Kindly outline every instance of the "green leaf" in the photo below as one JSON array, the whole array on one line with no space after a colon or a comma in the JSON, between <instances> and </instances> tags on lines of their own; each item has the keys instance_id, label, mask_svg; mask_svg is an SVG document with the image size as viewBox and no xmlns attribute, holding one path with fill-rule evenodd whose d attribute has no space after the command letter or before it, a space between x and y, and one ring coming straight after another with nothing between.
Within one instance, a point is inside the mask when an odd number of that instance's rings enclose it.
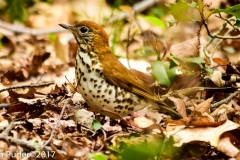
<instances>
[{"instance_id":1,"label":"green leaf","mask_svg":"<svg viewBox=\"0 0 240 160\"><path fill-rule=\"evenodd\" d=\"M163 21L156 17L152 16L141 16L141 18L142 18L154 25L161 28L165 29L166 27L165 28L165 23Z\"/></svg>"},{"instance_id":2,"label":"green leaf","mask_svg":"<svg viewBox=\"0 0 240 160\"><path fill-rule=\"evenodd\" d=\"M151 15L153 15L160 18L166 16L168 14L168 10L164 7L160 7L158 6L151 9Z\"/></svg>"},{"instance_id":3,"label":"green leaf","mask_svg":"<svg viewBox=\"0 0 240 160\"><path fill-rule=\"evenodd\" d=\"M118 158L116 159L129 160L150 160L159 159L157 160L164 159L181 159L181 158L184 154L181 153L182 149L182 147L176 147L172 144L176 143L174 142L172 137L169 138L171 140L167 140L169 139L162 136L156 135L144 134L142 135L135 135L124 137L119 137L115 139L115 143L114 147L111 147L116 151ZM188 150L184 150L184 152L188 152Z\"/></svg>"},{"instance_id":4,"label":"green leaf","mask_svg":"<svg viewBox=\"0 0 240 160\"><path fill-rule=\"evenodd\" d=\"M88 155L88 159L101 160L108 160L108 158L106 157L107 156L102 153L96 152L98 153L93 153Z\"/></svg>"},{"instance_id":5,"label":"green leaf","mask_svg":"<svg viewBox=\"0 0 240 160\"><path fill-rule=\"evenodd\" d=\"M55 43L57 38L56 34L51 33L49 34L48 35L48 36L50 40L53 44Z\"/></svg>"},{"instance_id":6,"label":"green leaf","mask_svg":"<svg viewBox=\"0 0 240 160\"><path fill-rule=\"evenodd\" d=\"M200 64L204 63L204 57L194 57L190 58L182 57L175 56L175 60L176 59L185 63L191 63Z\"/></svg>"},{"instance_id":7,"label":"green leaf","mask_svg":"<svg viewBox=\"0 0 240 160\"><path fill-rule=\"evenodd\" d=\"M160 153L158 154L163 155L173 155L171 156L176 157L179 152L181 149L180 147L174 147L173 144L175 143L173 139L173 137L168 137L170 138L165 138L162 143L161 150L160 148Z\"/></svg>"},{"instance_id":8,"label":"green leaf","mask_svg":"<svg viewBox=\"0 0 240 160\"><path fill-rule=\"evenodd\" d=\"M171 27L179 22L176 20L165 20L169 25L169 27Z\"/></svg>"},{"instance_id":9,"label":"green leaf","mask_svg":"<svg viewBox=\"0 0 240 160\"><path fill-rule=\"evenodd\" d=\"M189 6L193 8L196 8L198 4L196 2L192 1L191 3L188 3Z\"/></svg>"},{"instance_id":10,"label":"green leaf","mask_svg":"<svg viewBox=\"0 0 240 160\"><path fill-rule=\"evenodd\" d=\"M213 74L214 70L213 72L213 69L209 68L204 68L205 71L209 74Z\"/></svg>"},{"instance_id":11,"label":"green leaf","mask_svg":"<svg viewBox=\"0 0 240 160\"><path fill-rule=\"evenodd\" d=\"M234 26L240 27L240 19L238 18L237 17L236 24L235 22Z\"/></svg>"},{"instance_id":12,"label":"green leaf","mask_svg":"<svg viewBox=\"0 0 240 160\"><path fill-rule=\"evenodd\" d=\"M92 126L95 131L99 130L102 126L101 123L99 123L95 118L92 123Z\"/></svg>"},{"instance_id":13,"label":"green leaf","mask_svg":"<svg viewBox=\"0 0 240 160\"><path fill-rule=\"evenodd\" d=\"M9 17L11 21L17 20L18 21L23 22L27 20L27 16L28 16L27 12L26 7L28 3L31 3L31 0L7 0L6 3L6 5L5 10Z\"/></svg>"},{"instance_id":14,"label":"green leaf","mask_svg":"<svg viewBox=\"0 0 240 160\"><path fill-rule=\"evenodd\" d=\"M150 63L152 68L152 72L151 73L155 78L157 80L158 84L163 85L169 87L171 86L174 81L174 79L175 79L177 75L176 73L176 69L175 67L170 69L170 63L168 62L159 61L155 61Z\"/></svg>"},{"instance_id":15,"label":"green leaf","mask_svg":"<svg viewBox=\"0 0 240 160\"><path fill-rule=\"evenodd\" d=\"M144 53L140 56L142 57L155 56L159 55L154 51L151 51L153 50L147 47L144 47Z\"/></svg>"},{"instance_id":16,"label":"green leaf","mask_svg":"<svg viewBox=\"0 0 240 160\"><path fill-rule=\"evenodd\" d=\"M171 60L170 63L170 68L172 68L180 65L179 61L173 56L175 55L170 54L169 59Z\"/></svg>"},{"instance_id":17,"label":"green leaf","mask_svg":"<svg viewBox=\"0 0 240 160\"><path fill-rule=\"evenodd\" d=\"M230 14L236 17L236 18L240 18L240 4L230 7L228 7L224 9L216 9L214 13L219 13L223 12L227 14Z\"/></svg>"},{"instance_id":18,"label":"green leaf","mask_svg":"<svg viewBox=\"0 0 240 160\"><path fill-rule=\"evenodd\" d=\"M41 149L37 143L34 143L33 147L34 147L36 151L41 151Z\"/></svg>"},{"instance_id":19,"label":"green leaf","mask_svg":"<svg viewBox=\"0 0 240 160\"><path fill-rule=\"evenodd\" d=\"M3 48L2 39L0 41L0 50Z\"/></svg>"},{"instance_id":20,"label":"green leaf","mask_svg":"<svg viewBox=\"0 0 240 160\"><path fill-rule=\"evenodd\" d=\"M172 14L175 20L179 22L184 21L198 21L199 18L198 17L194 17L193 18L194 14L190 14L190 12L194 11L191 9L197 9L196 6L197 8L197 3L193 2L192 3L188 3L184 0L178 0L177 3L171 3L169 7L169 11L171 15Z\"/></svg>"},{"instance_id":21,"label":"green leaf","mask_svg":"<svg viewBox=\"0 0 240 160\"><path fill-rule=\"evenodd\" d=\"M197 57L193 58L190 58L190 61L193 63L199 64L204 63L204 58L202 57Z\"/></svg>"}]
</instances>

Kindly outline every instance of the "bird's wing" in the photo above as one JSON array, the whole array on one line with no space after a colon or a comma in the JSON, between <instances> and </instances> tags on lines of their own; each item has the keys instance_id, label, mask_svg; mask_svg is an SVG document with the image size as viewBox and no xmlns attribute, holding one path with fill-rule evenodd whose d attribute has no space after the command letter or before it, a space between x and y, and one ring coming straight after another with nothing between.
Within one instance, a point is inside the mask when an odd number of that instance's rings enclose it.
<instances>
[{"instance_id":1,"label":"bird's wing","mask_svg":"<svg viewBox=\"0 0 240 160\"><path fill-rule=\"evenodd\" d=\"M120 87L126 90L136 94L147 98L156 102L160 105L161 105L161 108L171 113L180 118L182 116L178 114L178 113L167 106L159 100L157 96L155 96L153 92L148 88L144 82L136 77L124 66L122 64L111 52L109 52L110 54L99 55L99 59L101 63L103 70L103 74L105 78L108 82L112 84Z\"/></svg>"},{"instance_id":2,"label":"bird's wing","mask_svg":"<svg viewBox=\"0 0 240 160\"><path fill-rule=\"evenodd\" d=\"M159 101L159 100L143 81L134 76L126 67L122 65L122 63L112 54L105 57L105 60L102 64L101 62L103 69L103 74L107 81L110 83L120 87L126 90L155 101Z\"/></svg>"}]
</instances>

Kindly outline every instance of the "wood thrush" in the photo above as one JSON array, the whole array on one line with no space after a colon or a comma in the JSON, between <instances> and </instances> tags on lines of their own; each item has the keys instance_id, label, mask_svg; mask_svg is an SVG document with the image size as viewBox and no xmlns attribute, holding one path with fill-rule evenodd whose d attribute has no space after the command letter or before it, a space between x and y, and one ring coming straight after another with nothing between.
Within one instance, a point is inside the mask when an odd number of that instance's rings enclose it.
<instances>
[{"instance_id":1,"label":"wood thrush","mask_svg":"<svg viewBox=\"0 0 240 160\"><path fill-rule=\"evenodd\" d=\"M140 110L149 105L160 105L161 108L179 117L179 114L162 103L160 101L158 97L148 88L144 82L136 77L123 65L121 63L111 51L108 42L108 36L101 26L91 21L82 21L74 25L58 24L62 27L72 32L77 42L79 47L77 51L76 57L75 74L78 87L78 90L92 110L93 110L109 117L118 119L128 115L133 112Z\"/></svg>"}]
</instances>

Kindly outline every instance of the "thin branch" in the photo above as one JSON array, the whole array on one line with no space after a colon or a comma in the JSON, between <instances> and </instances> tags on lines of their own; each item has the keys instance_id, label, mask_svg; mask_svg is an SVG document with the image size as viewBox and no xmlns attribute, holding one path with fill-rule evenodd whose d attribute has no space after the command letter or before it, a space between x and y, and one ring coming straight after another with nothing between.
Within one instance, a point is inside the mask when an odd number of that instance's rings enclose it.
<instances>
[{"instance_id":1,"label":"thin branch","mask_svg":"<svg viewBox=\"0 0 240 160\"><path fill-rule=\"evenodd\" d=\"M159 0L144 0L142 1L141 1L133 5L134 14L139 13L147 9L148 8L149 8L159 2L161 1ZM111 23L117 20L121 20L129 16L129 14L123 11L121 12L120 12L119 16L111 18L110 18L108 22Z\"/></svg>"},{"instance_id":2,"label":"thin branch","mask_svg":"<svg viewBox=\"0 0 240 160\"><path fill-rule=\"evenodd\" d=\"M3 104L0 104L0 109L4 108L8 108L14 104L5 103L1 103Z\"/></svg>"},{"instance_id":3,"label":"thin branch","mask_svg":"<svg viewBox=\"0 0 240 160\"><path fill-rule=\"evenodd\" d=\"M11 143L17 144L18 145L32 150L36 150L36 146L38 146L40 145L35 142L33 142L29 141L16 138L9 136L10 131L17 125L21 125L26 123L24 121L20 121L14 122L14 121L10 123L2 133L0 133L0 139L4 139ZM45 150L50 151L54 152L53 151L52 148L47 146L46 146L42 148ZM58 151L58 152L63 154L66 155L67 153L63 151L59 150Z\"/></svg>"},{"instance_id":4,"label":"thin branch","mask_svg":"<svg viewBox=\"0 0 240 160\"><path fill-rule=\"evenodd\" d=\"M224 39L219 39L219 40L215 46L212 52L212 56L213 55L217 48ZM226 35L230 33L235 29L233 28L229 30L224 34Z\"/></svg>"},{"instance_id":5,"label":"thin branch","mask_svg":"<svg viewBox=\"0 0 240 160\"><path fill-rule=\"evenodd\" d=\"M222 100L218 102L211 105L211 109L212 107L213 109L219 107L220 105L229 103L233 97L238 95L240 92L240 90L238 90L232 94L225 99Z\"/></svg>"},{"instance_id":6,"label":"thin branch","mask_svg":"<svg viewBox=\"0 0 240 160\"><path fill-rule=\"evenodd\" d=\"M209 53L207 49L207 48L213 41L214 39L215 41L216 36L220 34L227 25L229 23L226 21L224 22L217 32L214 33L214 35L211 34L209 29L208 28L207 24L206 23L206 19L205 21L204 17L202 17L203 21L203 23L205 27L207 30L207 32L210 37L209 41L207 43L203 48L203 51L205 55L208 59L211 66L213 65L213 61L212 58L213 54L218 46L222 41L225 38L220 38L219 42L216 45L212 53ZM233 31L235 29L233 28L231 29L230 29L226 32L224 36L221 37L229 37L225 35L227 35Z\"/></svg>"},{"instance_id":7,"label":"thin branch","mask_svg":"<svg viewBox=\"0 0 240 160\"><path fill-rule=\"evenodd\" d=\"M233 25L230 21L232 21L236 22L235 18L233 17L227 18L223 18L219 12L219 16L216 15L216 17L221 19L225 21L231 26L236 29L239 29ZM235 23L234 22L234 24L235 24Z\"/></svg>"},{"instance_id":8,"label":"thin branch","mask_svg":"<svg viewBox=\"0 0 240 160\"><path fill-rule=\"evenodd\" d=\"M25 122L24 121L20 121L14 122L14 121L10 123L6 128L0 135L0 139L1 137L5 137L8 136L11 130L17 125L25 124Z\"/></svg>"},{"instance_id":9,"label":"thin branch","mask_svg":"<svg viewBox=\"0 0 240 160\"><path fill-rule=\"evenodd\" d=\"M25 85L17 86L13 86L2 89L0 89L0 93L5 91L10 90L24 88L35 88L47 86L54 84L54 82L46 82L48 83L35 84Z\"/></svg>"},{"instance_id":10,"label":"thin branch","mask_svg":"<svg viewBox=\"0 0 240 160\"><path fill-rule=\"evenodd\" d=\"M57 128L58 128L59 123L62 117L66 107L69 101L69 100L70 99L66 100L62 108L61 112L55 125L54 126L54 127L49 138L44 144L42 147L43 148L47 146L51 141Z\"/></svg>"},{"instance_id":11,"label":"thin branch","mask_svg":"<svg viewBox=\"0 0 240 160\"><path fill-rule=\"evenodd\" d=\"M224 39L219 39L219 40L215 46L212 52L210 54L207 50L207 48L214 39L215 38L211 38L205 46L204 45L203 51L205 55L208 59L211 65L213 65L213 63L212 59L213 55L217 48ZM233 31L235 29L233 28L230 29L224 34L227 35Z\"/></svg>"},{"instance_id":12,"label":"thin branch","mask_svg":"<svg viewBox=\"0 0 240 160\"><path fill-rule=\"evenodd\" d=\"M127 39L126 52L126 56L129 69L131 69L129 61L129 51L130 41L130 37L131 25L130 27L131 23L130 22L127 34Z\"/></svg>"},{"instance_id":13,"label":"thin branch","mask_svg":"<svg viewBox=\"0 0 240 160\"><path fill-rule=\"evenodd\" d=\"M202 16L203 22L204 25L206 29L209 36L214 39L214 38L225 39L240 39L240 35L236 36L229 36L223 35L225 36L218 35L222 32L219 32L220 30L222 31L222 29L226 27L226 26L229 22L234 20L235 23L236 21L237 20L232 17L228 18L228 20L224 22L224 23L217 33L213 34L212 35L207 25L207 23L205 17ZM232 24L229 25L233 26Z\"/></svg>"},{"instance_id":14,"label":"thin branch","mask_svg":"<svg viewBox=\"0 0 240 160\"><path fill-rule=\"evenodd\" d=\"M11 31L17 33L26 34L30 34L35 36L40 35L44 35L52 33L57 33L67 31L62 28L58 27L49 29L34 29L21 26L21 27L18 25L13 25L0 20L0 28L3 28Z\"/></svg>"}]
</instances>

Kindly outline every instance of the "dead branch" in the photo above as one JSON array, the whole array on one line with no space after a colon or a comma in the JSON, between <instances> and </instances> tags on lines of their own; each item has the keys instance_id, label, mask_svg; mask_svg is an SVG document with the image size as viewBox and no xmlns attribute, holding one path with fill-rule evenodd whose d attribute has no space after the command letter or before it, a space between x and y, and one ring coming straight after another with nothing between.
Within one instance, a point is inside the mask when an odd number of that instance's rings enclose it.
<instances>
[{"instance_id":1,"label":"dead branch","mask_svg":"<svg viewBox=\"0 0 240 160\"><path fill-rule=\"evenodd\" d=\"M222 100L218 102L211 105L211 108L216 108L223 104L226 104L230 102L232 98L240 93L240 90L237 90L237 91L233 93L225 99Z\"/></svg>"},{"instance_id":2,"label":"dead branch","mask_svg":"<svg viewBox=\"0 0 240 160\"><path fill-rule=\"evenodd\" d=\"M46 82L48 83L35 84L25 85L17 86L13 86L2 89L0 89L0 93L8 90L18 89L23 88L23 89L26 88L35 88L47 86L54 84L54 82Z\"/></svg>"},{"instance_id":3,"label":"dead branch","mask_svg":"<svg viewBox=\"0 0 240 160\"><path fill-rule=\"evenodd\" d=\"M24 27L19 27L19 25L13 25L6 22L0 20L0 27L13 32L16 33L25 34L29 34L34 36L43 35L49 34L51 33L55 33L64 32L65 30L61 28L58 27L49 29L35 29Z\"/></svg>"},{"instance_id":4,"label":"dead branch","mask_svg":"<svg viewBox=\"0 0 240 160\"><path fill-rule=\"evenodd\" d=\"M36 145L40 145L35 143L37 142L34 142L23 140L9 136L10 131L17 125L21 125L26 123L23 121L22 121L14 122L14 121L10 123L6 128L0 135L0 139L4 139L11 143L17 144L21 146L32 150L36 150ZM43 148L43 149L49 151L53 151L51 147L46 146L44 147ZM63 150L58 150L58 152L63 154L66 155L66 152L62 151Z\"/></svg>"},{"instance_id":5,"label":"dead branch","mask_svg":"<svg viewBox=\"0 0 240 160\"><path fill-rule=\"evenodd\" d=\"M51 134L48 140L43 144L42 148L43 148L48 145L51 141L54 135L55 131L58 127L58 125L61 123L59 123L62 117L66 107L69 102L70 99L69 99L67 100L66 100L63 106L60 114L55 125L54 126L53 131L52 129Z\"/></svg>"}]
</instances>

